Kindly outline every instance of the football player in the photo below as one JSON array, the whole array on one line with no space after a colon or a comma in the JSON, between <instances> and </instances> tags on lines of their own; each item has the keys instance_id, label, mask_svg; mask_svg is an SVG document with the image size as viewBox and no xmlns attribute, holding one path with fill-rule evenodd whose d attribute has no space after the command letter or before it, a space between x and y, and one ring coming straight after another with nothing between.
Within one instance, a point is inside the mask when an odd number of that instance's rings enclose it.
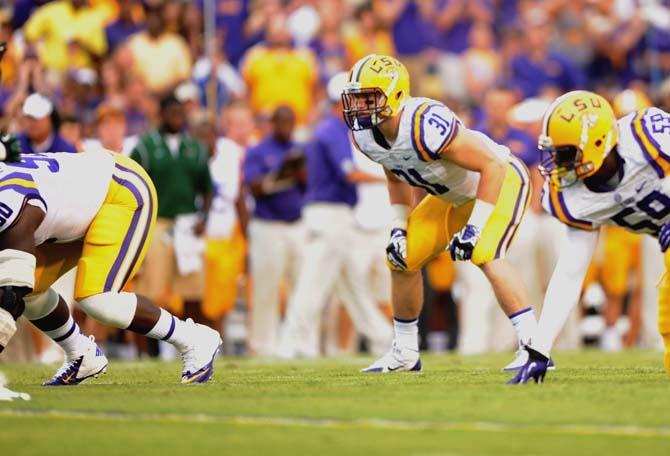
<instances>
[{"instance_id":1,"label":"football player","mask_svg":"<svg viewBox=\"0 0 670 456\"><path fill-rule=\"evenodd\" d=\"M61 275L77 266L75 298L89 316L108 324L172 343L181 352L183 359L182 383L203 383L212 376L213 359L222 343L218 332L189 320L182 321L141 296L121 291L142 263L156 218L156 196L152 182L141 167L129 158L106 151L75 154L63 153L18 155L16 148L16 139L4 136L0 142L0 290L0 351L5 347L16 330L15 320L22 314L58 343L66 352L66 362L44 386L77 384L106 370L107 360L94 341L82 336L64 300L50 287Z\"/></svg>"},{"instance_id":2,"label":"football player","mask_svg":"<svg viewBox=\"0 0 670 456\"><path fill-rule=\"evenodd\" d=\"M600 340L600 347L606 351L620 351L624 345L629 346L634 344L639 330L642 268L640 256L641 252L641 236L619 226L605 225L601 227L599 243L593 256L592 262L587 272L583 288L596 281L600 282L607 298L603 314L606 326ZM629 113L651 107L651 103L644 93L627 88L612 99L612 107L617 118L623 117ZM626 294L630 297L628 311L631 326L625 338L617 324L623 310Z\"/></svg>"},{"instance_id":3,"label":"football player","mask_svg":"<svg viewBox=\"0 0 670 456\"><path fill-rule=\"evenodd\" d=\"M670 188L670 164L670 115L654 106L631 113L617 121L611 105L602 96L586 91L572 91L556 99L545 114L539 145L545 157L540 169L545 178L542 200L544 209L568 226L568 233L547 291L536 338L526 349L529 361L509 383L541 382L546 372L546 365L552 345L571 310L577 302L597 239L597 228L601 225L618 226L635 233L647 233L658 238L661 250L665 253L666 272L660 282L658 301L658 328L665 344L665 367L670 375L670 279L666 270L670 264Z\"/></svg>"},{"instance_id":4,"label":"football player","mask_svg":"<svg viewBox=\"0 0 670 456\"><path fill-rule=\"evenodd\" d=\"M428 261L448 248L454 260L471 261L480 267L491 283L500 304L516 329L520 344L528 344L535 335L536 321L519 276L504 258L526 209L531 191L529 174L525 166L505 148L480 133L467 129L453 112L442 103L426 98L411 97L409 75L404 65L394 58L375 54L362 58L352 67L342 95L344 106L343 114L358 148L372 160L384 166L394 215L386 256L392 271L392 296L395 336L390 352L362 371L370 372L421 371L418 349L418 317L423 303L421 269ZM414 208L412 186L429 194Z\"/></svg>"}]
</instances>

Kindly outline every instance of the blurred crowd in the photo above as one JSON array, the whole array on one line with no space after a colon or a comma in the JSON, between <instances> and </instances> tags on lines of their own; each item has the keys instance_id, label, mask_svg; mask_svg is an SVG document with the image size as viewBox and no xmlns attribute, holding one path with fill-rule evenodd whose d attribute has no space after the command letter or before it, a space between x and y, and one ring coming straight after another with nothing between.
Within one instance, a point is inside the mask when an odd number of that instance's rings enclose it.
<instances>
[{"instance_id":1,"label":"blurred crowd","mask_svg":"<svg viewBox=\"0 0 670 456\"><path fill-rule=\"evenodd\" d=\"M484 132L519 156L534 172L535 199L509 255L520 268L538 311L563 229L540 209L537 137L541 117L549 102L561 92L582 88L595 90L612 100L620 115L652 104L670 110L670 0L9 0L0 3L0 41L8 42L8 52L1 64L0 129L18 134L25 152L87 152L100 147L132 156L149 172L159 191L158 225L143 269L131 286L175 311L223 330L228 353L252 353L265 356L312 356L386 348L390 289L384 257L389 215L382 171L350 146L339 113L338 77L360 58L370 53L395 55L410 69L412 95L443 100L470 127ZM660 254L637 238L612 230L606 233L585 288L584 305L563 334L564 348L597 343L609 351L639 345L655 346L654 289ZM470 265L456 265L442 255L425 270L426 304L422 321L423 347L438 351L458 348L465 353L512 349L514 340L480 271ZM121 358L161 351L87 321L84 326ZM287 337L314 338L314 351L299 354L281 351ZM318 218L323 203L344 208L333 221ZM315 332L295 334L306 314ZM37 337L29 343L45 359L49 351Z\"/></svg>"}]
</instances>

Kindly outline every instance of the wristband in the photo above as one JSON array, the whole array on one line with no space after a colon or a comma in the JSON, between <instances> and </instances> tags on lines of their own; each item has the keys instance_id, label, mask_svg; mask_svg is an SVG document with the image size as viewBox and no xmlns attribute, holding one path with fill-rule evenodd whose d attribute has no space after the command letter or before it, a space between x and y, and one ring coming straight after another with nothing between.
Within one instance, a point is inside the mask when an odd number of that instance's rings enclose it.
<instances>
[{"instance_id":1,"label":"wristband","mask_svg":"<svg viewBox=\"0 0 670 456\"><path fill-rule=\"evenodd\" d=\"M467 224L475 226L481 232L486 224L492 213L495 207L493 204L484 201L477 198Z\"/></svg>"},{"instance_id":2,"label":"wristband","mask_svg":"<svg viewBox=\"0 0 670 456\"><path fill-rule=\"evenodd\" d=\"M391 210L393 215L391 228L400 228L406 230L407 228L409 212L410 210L408 205L402 204L391 204Z\"/></svg>"}]
</instances>

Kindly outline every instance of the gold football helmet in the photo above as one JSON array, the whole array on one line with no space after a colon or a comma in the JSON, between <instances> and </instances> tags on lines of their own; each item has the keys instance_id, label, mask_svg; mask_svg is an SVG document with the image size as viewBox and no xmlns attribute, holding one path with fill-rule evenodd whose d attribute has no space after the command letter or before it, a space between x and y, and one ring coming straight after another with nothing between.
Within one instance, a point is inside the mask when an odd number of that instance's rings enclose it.
<instances>
[{"instance_id":1,"label":"gold football helmet","mask_svg":"<svg viewBox=\"0 0 670 456\"><path fill-rule=\"evenodd\" d=\"M409 96L409 74L405 66L395 58L388 56L371 54L356 62L349 73L342 95L344 119L351 130L362 130L371 128L378 125L391 116L397 115L402 109L406 100Z\"/></svg>"},{"instance_id":2,"label":"gold football helmet","mask_svg":"<svg viewBox=\"0 0 670 456\"><path fill-rule=\"evenodd\" d=\"M617 119L611 106L601 95L587 91L573 91L565 94L555 100L545 113L542 129L538 145L543 157L540 167L541 173L555 185L566 186L592 175L601 167L605 158L617 143Z\"/></svg>"}]
</instances>

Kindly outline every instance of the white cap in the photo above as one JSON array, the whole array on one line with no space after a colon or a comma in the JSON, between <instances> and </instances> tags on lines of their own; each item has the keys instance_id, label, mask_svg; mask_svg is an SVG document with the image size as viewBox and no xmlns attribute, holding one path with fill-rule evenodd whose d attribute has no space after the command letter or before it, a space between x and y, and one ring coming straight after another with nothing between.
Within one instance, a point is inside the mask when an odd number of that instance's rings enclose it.
<instances>
[{"instance_id":1,"label":"white cap","mask_svg":"<svg viewBox=\"0 0 670 456\"><path fill-rule=\"evenodd\" d=\"M95 85L97 82L97 73L93 70L89 68L81 68L74 71L73 75L73 79L77 82L83 85Z\"/></svg>"},{"instance_id":2,"label":"white cap","mask_svg":"<svg viewBox=\"0 0 670 456\"><path fill-rule=\"evenodd\" d=\"M327 96L331 102L339 102L341 99L341 95L344 89L348 76L348 72L339 72L332 76L327 85Z\"/></svg>"},{"instance_id":3,"label":"white cap","mask_svg":"<svg viewBox=\"0 0 670 456\"><path fill-rule=\"evenodd\" d=\"M26 98L23 104L22 111L24 115L37 119L42 119L50 116L53 110L53 103L46 97L38 93L33 93Z\"/></svg>"},{"instance_id":4,"label":"white cap","mask_svg":"<svg viewBox=\"0 0 670 456\"><path fill-rule=\"evenodd\" d=\"M190 81L180 83L175 90L174 94L176 99L181 103L185 103L189 101L193 101L198 102L200 98L200 90L197 85Z\"/></svg>"},{"instance_id":5,"label":"white cap","mask_svg":"<svg viewBox=\"0 0 670 456\"><path fill-rule=\"evenodd\" d=\"M537 122L542 120L547 110L551 105L550 101L540 98L528 98L514 106L510 111L508 115L510 120L522 123L530 123Z\"/></svg>"}]
</instances>

